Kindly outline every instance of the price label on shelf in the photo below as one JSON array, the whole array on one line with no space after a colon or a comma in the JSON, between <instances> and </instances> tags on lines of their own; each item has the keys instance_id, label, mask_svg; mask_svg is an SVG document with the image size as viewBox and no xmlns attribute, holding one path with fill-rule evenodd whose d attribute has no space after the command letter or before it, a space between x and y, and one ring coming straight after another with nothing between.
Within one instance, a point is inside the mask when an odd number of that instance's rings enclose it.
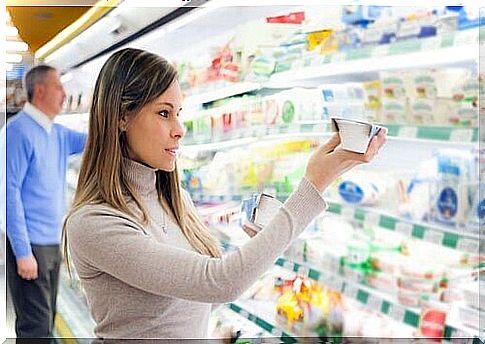
<instances>
[{"instance_id":1,"label":"price label on shelf","mask_svg":"<svg viewBox=\"0 0 485 344\"><path fill-rule=\"evenodd\" d=\"M423 39L421 43L421 50L436 50L440 48L441 46L441 37L432 37L424 39Z\"/></svg>"},{"instance_id":2,"label":"price label on shelf","mask_svg":"<svg viewBox=\"0 0 485 344\"><path fill-rule=\"evenodd\" d=\"M357 298L358 290L359 290L358 287L355 286L351 284L346 284L344 292L344 296L345 295L351 298L355 299Z\"/></svg>"},{"instance_id":3,"label":"price label on shelf","mask_svg":"<svg viewBox=\"0 0 485 344\"><path fill-rule=\"evenodd\" d=\"M347 219L354 219L354 216L355 212L354 208L348 207L342 207L341 212L342 217L346 218Z\"/></svg>"},{"instance_id":4,"label":"price label on shelf","mask_svg":"<svg viewBox=\"0 0 485 344\"><path fill-rule=\"evenodd\" d=\"M424 234L424 239L425 241L440 245L442 244L443 240L444 233L428 229L427 229Z\"/></svg>"},{"instance_id":5,"label":"price label on shelf","mask_svg":"<svg viewBox=\"0 0 485 344\"><path fill-rule=\"evenodd\" d=\"M382 299L374 295L369 295L367 301L367 305L369 309L380 312L381 309Z\"/></svg>"},{"instance_id":6,"label":"price label on shelf","mask_svg":"<svg viewBox=\"0 0 485 344\"><path fill-rule=\"evenodd\" d=\"M453 129L451 132L450 137L450 141L455 142L471 142L473 137L473 129Z\"/></svg>"},{"instance_id":7,"label":"price label on shelf","mask_svg":"<svg viewBox=\"0 0 485 344\"><path fill-rule=\"evenodd\" d=\"M293 271L294 264L291 262L287 260L285 260L283 264L283 268Z\"/></svg>"},{"instance_id":8,"label":"price label on shelf","mask_svg":"<svg viewBox=\"0 0 485 344\"><path fill-rule=\"evenodd\" d=\"M460 250L471 253L473 253L477 254L479 250L479 240L477 239L470 239L460 238L458 241L457 245L457 249Z\"/></svg>"},{"instance_id":9,"label":"price label on shelf","mask_svg":"<svg viewBox=\"0 0 485 344\"><path fill-rule=\"evenodd\" d=\"M455 36L454 44L455 46L477 44L479 40L479 34L478 30L465 30L461 31L458 31L456 35Z\"/></svg>"},{"instance_id":10,"label":"price label on shelf","mask_svg":"<svg viewBox=\"0 0 485 344\"><path fill-rule=\"evenodd\" d=\"M325 262L327 262L328 269L333 273L339 273L340 267L340 258L335 256L329 255L328 254L325 258Z\"/></svg>"},{"instance_id":11,"label":"price label on shelf","mask_svg":"<svg viewBox=\"0 0 485 344\"><path fill-rule=\"evenodd\" d=\"M308 272L309 270L304 266L300 265L298 268L298 273L303 276L307 277L308 276Z\"/></svg>"},{"instance_id":12,"label":"price label on shelf","mask_svg":"<svg viewBox=\"0 0 485 344\"><path fill-rule=\"evenodd\" d=\"M413 226L411 223L403 222L397 222L395 225L395 231L407 237L411 237L413 228Z\"/></svg>"},{"instance_id":13,"label":"price label on shelf","mask_svg":"<svg viewBox=\"0 0 485 344\"><path fill-rule=\"evenodd\" d=\"M375 57L381 56L388 55L389 51L389 50L388 46L384 45L379 45L375 47L372 52L372 56Z\"/></svg>"},{"instance_id":14,"label":"price label on shelf","mask_svg":"<svg viewBox=\"0 0 485 344\"><path fill-rule=\"evenodd\" d=\"M294 61L293 61L291 65L291 69L295 70L303 68L305 66L304 59L298 59Z\"/></svg>"},{"instance_id":15,"label":"price label on shelf","mask_svg":"<svg viewBox=\"0 0 485 344\"><path fill-rule=\"evenodd\" d=\"M405 308L397 304L393 304L391 307L390 311L389 313L390 317L399 322L403 322L404 320L405 312Z\"/></svg>"},{"instance_id":16,"label":"price label on shelf","mask_svg":"<svg viewBox=\"0 0 485 344\"><path fill-rule=\"evenodd\" d=\"M373 212L369 212L365 214L365 220L364 224L367 226L372 227L378 226L380 221L380 214Z\"/></svg>"},{"instance_id":17,"label":"price label on shelf","mask_svg":"<svg viewBox=\"0 0 485 344\"><path fill-rule=\"evenodd\" d=\"M340 62L345 61L346 56L345 53L340 53L336 52L331 55L331 61L332 63L336 62Z\"/></svg>"},{"instance_id":18,"label":"price label on shelf","mask_svg":"<svg viewBox=\"0 0 485 344\"><path fill-rule=\"evenodd\" d=\"M293 123L289 125L289 132L292 133L296 133L300 131L300 124L296 123Z\"/></svg>"},{"instance_id":19,"label":"price label on shelf","mask_svg":"<svg viewBox=\"0 0 485 344\"><path fill-rule=\"evenodd\" d=\"M325 63L325 60L322 58L325 56L318 55L317 56L313 56L310 62L310 66L315 67L315 66L319 66Z\"/></svg>"},{"instance_id":20,"label":"price label on shelf","mask_svg":"<svg viewBox=\"0 0 485 344\"><path fill-rule=\"evenodd\" d=\"M250 314L245 310L241 308L239 312L240 315L245 318L248 319Z\"/></svg>"},{"instance_id":21,"label":"price label on shelf","mask_svg":"<svg viewBox=\"0 0 485 344\"><path fill-rule=\"evenodd\" d=\"M417 137L418 129L417 127L413 127L406 126L399 128L398 135L399 137L408 138L415 138Z\"/></svg>"},{"instance_id":22,"label":"price label on shelf","mask_svg":"<svg viewBox=\"0 0 485 344\"><path fill-rule=\"evenodd\" d=\"M272 331L271 329L271 333L274 337L278 338L281 337L282 333L282 331L276 327L273 327Z\"/></svg>"},{"instance_id":23,"label":"price label on shelf","mask_svg":"<svg viewBox=\"0 0 485 344\"><path fill-rule=\"evenodd\" d=\"M339 278L330 278L326 277L328 278L320 278L321 283L328 287L329 288L339 292L342 290L343 285L343 281Z\"/></svg>"}]
</instances>

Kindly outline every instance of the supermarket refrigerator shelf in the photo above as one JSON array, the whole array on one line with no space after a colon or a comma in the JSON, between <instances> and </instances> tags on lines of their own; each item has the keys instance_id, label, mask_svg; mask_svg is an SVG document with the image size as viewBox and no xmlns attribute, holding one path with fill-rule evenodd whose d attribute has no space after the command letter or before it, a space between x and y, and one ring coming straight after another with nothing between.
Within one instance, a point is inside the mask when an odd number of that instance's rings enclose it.
<instances>
[{"instance_id":1,"label":"supermarket refrigerator shelf","mask_svg":"<svg viewBox=\"0 0 485 344\"><path fill-rule=\"evenodd\" d=\"M398 232L407 237L418 239L445 247L459 250L478 255L480 242L478 234L462 233L456 230L442 226L438 224L413 221L386 214L376 209L351 206L341 204L333 201L328 203L329 207L327 211L334 214L340 215L345 218L360 221L365 225L376 226L393 231ZM213 195L193 194L192 199L197 203L210 203L212 204L233 201L239 201L251 195ZM277 197L282 201L285 201L286 196Z\"/></svg>"},{"instance_id":2,"label":"supermarket refrigerator shelf","mask_svg":"<svg viewBox=\"0 0 485 344\"><path fill-rule=\"evenodd\" d=\"M300 81L306 87L311 80L324 79L334 80L338 78L344 80L350 76L354 78L359 77L363 80L375 77L375 73L385 70L390 70L432 67L453 67L460 66L469 68L474 67L479 57L477 45L484 46L479 37L484 37L485 28L482 27L478 30L467 30L433 37L407 40L381 45L353 49L327 54L311 54L295 59L289 70L280 71L272 74L267 81L248 81L230 82L214 85L209 88L187 95L184 101L184 106L193 107L229 97L265 89L278 88L287 88L291 84L296 87Z\"/></svg>"},{"instance_id":3,"label":"supermarket refrigerator shelf","mask_svg":"<svg viewBox=\"0 0 485 344\"><path fill-rule=\"evenodd\" d=\"M333 273L320 271L299 263L293 262L285 258L281 257L274 264L298 273L303 276L321 282L330 288L343 293L346 296L359 302L371 310L379 312L401 323L417 328L420 321L420 310L413 308L404 306L390 300L389 296L378 291L357 283L350 281L344 277ZM478 333L472 329L469 329L463 326L453 326L447 323L444 330L444 339L448 340L459 337L470 338L468 337L478 338Z\"/></svg>"},{"instance_id":4,"label":"supermarket refrigerator shelf","mask_svg":"<svg viewBox=\"0 0 485 344\"><path fill-rule=\"evenodd\" d=\"M375 226L401 233L405 236L422 240L445 247L460 250L474 254L479 254L479 245L480 243L478 234L464 233L458 231L452 228L445 227L438 224L427 223L408 220L384 213L372 208L350 206L335 202L329 202L328 212L340 215L345 218L359 221L370 226Z\"/></svg>"},{"instance_id":5,"label":"supermarket refrigerator shelf","mask_svg":"<svg viewBox=\"0 0 485 344\"><path fill-rule=\"evenodd\" d=\"M479 36L483 31L483 27L479 30L471 30L434 37L394 42L390 44L366 47L326 55L312 54L294 61L289 70L273 74L270 78L269 85L290 80L298 80L319 79L341 75L353 75L375 73L379 71L427 67L450 66L469 66L478 60L478 52Z\"/></svg>"},{"instance_id":6,"label":"supermarket refrigerator shelf","mask_svg":"<svg viewBox=\"0 0 485 344\"><path fill-rule=\"evenodd\" d=\"M228 304L229 309L230 309L243 317L254 323L280 340L284 343L294 343L298 342L296 335L287 331L283 331L276 325L272 319L274 317L270 310L274 308L274 303L268 302L263 302L263 304L256 302L251 302L251 300L239 300L232 303Z\"/></svg>"},{"instance_id":7,"label":"supermarket refrigerator shelf","mask_svg":"<svg viewBox=\"0 0 485 344\"><path fill-rule=\"evenodd\" d=\"M207 150L218 150L235 147L244 146L248 144L265 140L269 141L279 139L286 139L302 137L319 137L331 135L331 128L329 122L322 122L313 123L295 123L287 125L265 126L259 126L242 130L229 132L215 139L210 139L204 138L200 140L192 138L185 139L181 149L184 152ZM478 140L478 128L459 128L449 127L425 126L390 125L384 124L388 129L388 137L400 140L425 140L435 142L450 142L462 144L475 144Z\"/></svg>"}]
</instances>

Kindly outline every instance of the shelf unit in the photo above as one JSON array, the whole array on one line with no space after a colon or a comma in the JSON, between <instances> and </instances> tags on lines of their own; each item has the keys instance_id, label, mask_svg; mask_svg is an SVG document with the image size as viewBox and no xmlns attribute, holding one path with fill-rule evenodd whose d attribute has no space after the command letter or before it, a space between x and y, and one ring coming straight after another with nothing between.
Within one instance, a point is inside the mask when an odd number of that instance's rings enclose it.
<instances>
[{"instance_id":1,"label":"shelf unit","mask_svg":"<svg viewBox=\"0 0 485 344\"><path fill-rule=\"evenodd\" d=\"M205 140L201 142L194 139L187 139L182 146L182 151L185 152L204 150L209 151L242 146L262 140L268 141L278 139L286 139L298 137L312 137L316 138L331 135L331 125L327 122L320 122L318 123L296 123L288 125L264 126L260 126L232 132L229 132L217 139ZM400 140L425 140L440 143L473 144L478 142L478 128L464 128L423 126L391 125L383 124L388 130L388 136L393 139Z\"/></svg>"},{"instance_id":2,"label":"shelf unit","mask_svg":"<svg viewBox=\"0 0 485 344\"><path fill-rule=\"evenodd\" d=\"M308 54L293 62L289 70L278 71L270 76L266 81L219 84L213 88L190 94L184 100L184 107L194 107L228 97L244 94L270 88L284 88L290 85L308 85L312 82L323 82L339 80L346 80L350 77L364 79L375 76L378 71L428 67L454 67L476 62L478 57L477 44L484 45L480 38L485 37L485 31L483 27L478 30L470 30L431 38L408 40L391 44L368 47L325 55ZM336 202L330 202L328 211L347 218L401 233L406 236L471 253L477 253L479 248L479 236L460 233L455 230L429 223L418 223L387 214L375 209L359 207L352 207ZM410 326L417 327L419 323L419 315L418 310L404 307L365 286L357 284L341 276L320 271L281 257L275 264L326 284L372 309ZM182 147L183 152L206 150L212 151L245 145L263 140L269 141L294 137L313 137L328 136L331 132L329 123L296 123L289 125L250 128L244 131L230 132L216 139L207 140L187 139ZM425 140L437 143L476 144L479 139L478 128L466 128L401 125L387 125L389 138L396 140ZM266 310L258 309L243 300L229 304L229 308L285 342L296 342L296 335L281 330L272 321ZM242 199L247 195L192 195L195 202L217 203ZM445 338L470 335L448 324L445 330Z\"/></svg>"},{"instance_id":3,"label":"shelf unit","mask_svg":"<svg viewBox=\"0 0 485 344\"><path fill-rule=\"evenodd\" d=\"M328 272L323 272L285 258L280 258L274 263L276 265L295 272L303 276L314 280L320 282L330 288L343 293L345 296L355 300L370 310L375 311L390 317L396 321L405 324L414 328L418 328L420 321L420 310L401 305L391 299L381 292L351 281L342 276ZM274 316L270 309L275 310L274 303L270 302L263 303L252 300L239 300L229 304L229 308L272 334L283 342L288 343L293 343L297 341L298 335L282 330L278 325L274 324ZM445 324L444 339L449 341L453 338L459 337L466 338L473 337L473 343L478 343L478 337L462 328L458 328L449 324Z\"/></svg>"},{"instance_id":4,"label":"shelf unit","mask_svg":"<svg viewBox=\"0 0 485 344\"><path fill-rule=\"evenodd\" d=\"M478 254L480 242L478 234L462 233L452 228L447 227L432 223L417 222L381 212L377 209L351 206L330 200L327 211L351 220L355 220L370 226L377 226L381 228L397 232L407 237L418 239L445 247L464 251L473 254ZM251 195L211 195L193 194L192 198L194 202L207 203L220 203L232 201L239 201ZM279 198L283 203L287 198L279 196Z\"/></svg>"}]
</instances>

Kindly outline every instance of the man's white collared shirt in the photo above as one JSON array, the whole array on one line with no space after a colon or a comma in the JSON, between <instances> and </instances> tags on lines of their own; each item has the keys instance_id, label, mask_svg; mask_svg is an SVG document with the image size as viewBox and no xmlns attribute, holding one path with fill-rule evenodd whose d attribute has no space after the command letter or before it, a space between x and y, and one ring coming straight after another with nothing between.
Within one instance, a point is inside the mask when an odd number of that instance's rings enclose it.
<instances>
[{"instance_id":1,"label":"man's white collared shirt","mask_svg":"<svg viewBox=\"0 0 485 344\"><path fill-rule=\"evenodd\" d=\"M37 123L41 126L50 134L52 129L53 122L49 117L36 107L30 103L26 102L23 108L23 111L33 118Z\"/></svg>"}]
</instances>

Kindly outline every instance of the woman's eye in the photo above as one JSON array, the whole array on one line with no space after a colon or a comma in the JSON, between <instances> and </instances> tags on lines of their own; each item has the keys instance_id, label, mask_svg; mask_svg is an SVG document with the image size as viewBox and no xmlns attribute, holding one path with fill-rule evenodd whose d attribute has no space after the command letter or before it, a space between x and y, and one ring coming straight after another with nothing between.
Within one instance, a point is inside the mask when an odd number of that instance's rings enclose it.
<instances>
[{"instance_id":1,"label":"woman's eye","mask_svg":"<svg viewBox=\"0 0 485 344\"><path fill-rule=\"evenodd\" d=\"M169 116L169 112L167 110L163 110L158 113L158 114L163 117L168 118Z\"/></svg>"}]
</instances>

